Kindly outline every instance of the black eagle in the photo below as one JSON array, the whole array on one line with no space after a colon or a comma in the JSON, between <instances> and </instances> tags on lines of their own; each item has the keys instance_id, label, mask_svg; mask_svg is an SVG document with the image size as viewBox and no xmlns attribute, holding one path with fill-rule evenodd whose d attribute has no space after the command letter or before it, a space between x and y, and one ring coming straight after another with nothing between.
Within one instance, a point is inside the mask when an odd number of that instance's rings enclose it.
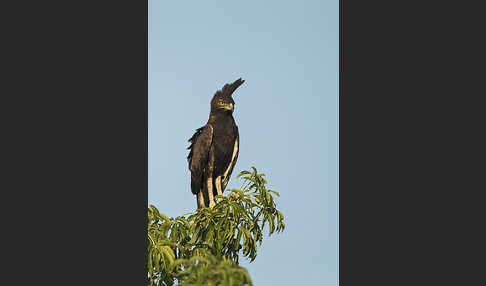
<instances>
[{"instance_id":1,"label":"black eagle","mask_svg":"<svg viewBox=\"0 0 486 286\"><path fill-rule=\"evenodd\" d=\"M241 78L230 84L225 84L224 87L216 92L211 101L209 119L206 125L197 129L195 133L188 141L192 144L186 149L191 149L187 158L191 177L191 192L197 196L197 208L212 207L215 203L214 196L222 194L226 187L238 157L239 149L239 137L238 128L233 117L233 112L235 103L232 97L233 92L244 82Z\"/></svg>"}]
</instances>

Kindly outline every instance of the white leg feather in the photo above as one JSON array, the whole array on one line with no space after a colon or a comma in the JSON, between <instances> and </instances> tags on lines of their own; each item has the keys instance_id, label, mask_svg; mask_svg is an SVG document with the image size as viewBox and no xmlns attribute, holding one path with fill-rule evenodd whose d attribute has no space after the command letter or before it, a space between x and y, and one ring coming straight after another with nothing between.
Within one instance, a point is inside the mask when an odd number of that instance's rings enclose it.
<instances>
[{"instance_id":1,"label":"white leg feather","mask_svg":"<svg viewBox=\"0 0 486 286\"><path fill-rule=\"evenodd\" d=\"M222 195L223 191L222 193L221 177L222 176L218 176L215 181L215 184L217 192L218 195Z\"/></svg>"},{"instance_id":2,"label":"white leg feather","mask_svg":"<svg viewBox=\"0 0 486 286\"><path fill-rule=\"evenodd\" d=\"M207 180L207 186L209 201L209 206L210 208L214 206L215 205L213 193L213 186L212 179L210 176Z\"/></svg>"}]
</instances>

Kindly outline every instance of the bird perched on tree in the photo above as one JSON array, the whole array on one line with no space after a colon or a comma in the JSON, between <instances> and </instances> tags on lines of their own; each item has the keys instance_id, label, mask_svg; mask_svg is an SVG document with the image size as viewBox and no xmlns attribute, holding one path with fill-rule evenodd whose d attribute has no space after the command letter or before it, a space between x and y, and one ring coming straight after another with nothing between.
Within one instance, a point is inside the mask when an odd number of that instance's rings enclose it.
<instances>
[{"instance_id":1,"label":"bird perched on tree","mask_svg":"<svg viewBox=\"0 0 486 286\"><path fill-rule=\"evenodd\" d=\"M222 89L217 91L213 97L210 104L210 113L208 121L206 125L197 129L195 133L188 141L192 144L186 149L190 149L188 160L189 169L191 172L191 192L197 196L197 208L211 207L215 205L214 197L222 194L226 187L238 157L239 149L239 137L238 128L233 117L233 112L235 103L232 97L233 92L244 82L241 78L230 84L225 84Z\"/></svg>"}]
</instances>

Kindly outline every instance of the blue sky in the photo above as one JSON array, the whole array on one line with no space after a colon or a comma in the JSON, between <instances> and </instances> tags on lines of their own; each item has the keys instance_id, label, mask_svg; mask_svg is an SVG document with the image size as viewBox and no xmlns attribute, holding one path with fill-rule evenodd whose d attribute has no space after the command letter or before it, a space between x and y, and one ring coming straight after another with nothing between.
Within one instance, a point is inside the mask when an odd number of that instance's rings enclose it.
<instances>
[{"instance_id":1,"label":"blue sky","mask_svg":"<svg viewBox=\"0 0 486 286\"><path fill-rule=\"evenodd\" d=\"M338 1L163 1L149 0L148 90L149 94L149 204L155 205L161 212L174 217L196 209L196 199L190 190L190 174L186 162L188 140L197 128L205 125L209 114L209 102L216 90L240 77L247 81L234 93L235 107L234 116L240 132L240 150L239 157L228 188L237 188L241 185L235 174L254 166L267 177L268 187L279 192L282 196L276 200L277 206L285 216L286 229L283 233L265 238L255 261L251 263L242 258L241 265L247 268L255 285L338 285L338 69Z\"/></svg>"}]
</instances>

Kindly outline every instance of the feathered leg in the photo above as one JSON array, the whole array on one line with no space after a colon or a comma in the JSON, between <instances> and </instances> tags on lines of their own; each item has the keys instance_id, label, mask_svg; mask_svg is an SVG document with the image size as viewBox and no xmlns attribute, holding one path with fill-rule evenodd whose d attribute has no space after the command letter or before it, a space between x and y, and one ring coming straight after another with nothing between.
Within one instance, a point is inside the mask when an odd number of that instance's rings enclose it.
<instances>
[{"instance_id":1,"label":"feathered leg","mask_svg":"<svg viewBox=\"0 0 486 286\"><path fill-rule=\"evenodd\" d=\"M218 195L222 195L223 191L222 192L221 177L222 176L218 176L215 180L216 193Z\"/></svg>"},{"instance_id":2,"label":"feathered leg","mask_svg":"<svg viewBox=\"0 0 486 286\"><path fill-rule=\"evenodd\" d=\"M212 208L215 204L213 190L213 180L214 160L214 153L213 148L211 148L209 153L208 172L206 183L207 187L207 192L209 199L209 207Z\"/></svg>"},{"instance_id":3,"label":"feathered leg","mask_svg":"<svg viewBox=\"0 0 486 286\"><path fill-rule=\"evenodd\" d=\"M198 192L197 197L197 208L200 209L205 207L204 200L203 192L202 190Z\"/></svg>"},{"instance_id":4,"label":"feathered leg","mask_svg":"<svg viewBox=\"0 0 486 286\"><path fill-rule=\"evenodd\" d=\"M209 207L212 208L215 204L213 192L213 182L212 177L209 177L207 180L207 185L209 200Z\"/></svg>"}]
</instances>

